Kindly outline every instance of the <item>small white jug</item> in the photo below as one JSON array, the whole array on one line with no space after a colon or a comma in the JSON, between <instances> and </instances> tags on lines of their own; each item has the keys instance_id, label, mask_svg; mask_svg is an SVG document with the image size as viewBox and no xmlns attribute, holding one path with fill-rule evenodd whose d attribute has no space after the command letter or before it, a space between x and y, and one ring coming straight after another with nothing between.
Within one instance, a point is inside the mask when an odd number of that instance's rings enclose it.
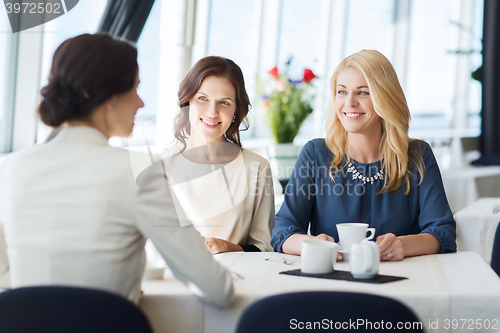
<instances>
[{"instance_id":1,"label":"small white jug","mask_svg":"<svg viewBox=\"0 0 500 333\"><path fill-rule=\"evenodd\" d=\"M375 242L371 241L363 240L363 241L352 244L350 251L350 271L354 278L365 279L372 278L378 274L379 265L380 261L380 251L378 246Z\"/></svg>"},{"instance_id":2,"label":"small white jug","mask_svg":"<svg viewBox=\"0 0 500 333\"><path fill-rule=\"evenodd\" d=\"M333 272L336 259L339 247L337 243L322 240L310 239L302 241L301 262L301 270L303 273L314 274L324 274Z\"/></svg>"}]
</instances>

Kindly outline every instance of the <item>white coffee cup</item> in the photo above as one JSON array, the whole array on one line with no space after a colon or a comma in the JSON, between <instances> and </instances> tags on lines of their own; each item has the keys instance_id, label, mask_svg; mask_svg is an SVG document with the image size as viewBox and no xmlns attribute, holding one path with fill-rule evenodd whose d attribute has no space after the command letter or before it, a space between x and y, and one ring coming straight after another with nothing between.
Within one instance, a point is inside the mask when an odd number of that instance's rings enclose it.
<instances>
[{"instance_id":1,"label":"white coffee cup","mask_svg":"<svg viewBox=\"0 0 500 333\"><path fill-rule=\"evenodd\" d=\"M379 265L380 261L380 253L379 246L373 241L364 240L357 243L352 244L350 251L350 258L349 262L350 266L350 271L354 278L365 279L372 278L378 274Z\"/></svg>"},{"instance_id":2,"label":"white coffee cup","mask_svg":"<svg viewBox=\"0 0 500 333\"><path fill-rule=\"evenodd\" d=\"M340 252L344 254L349 252L351 247L353 243L359 242L365 239L368 240L373 239L375 235L375 228L369 228L369 225L366 223L342 223L336 225L338 233L340 246ZM372 232L368 237L366 236L368 231Z\"/></svg>"},{"instance_id":3,"label":"white coffee cup","mask_svg":"<svg viewBox=\"0 0 500 333\"><path fill-rule=\"evenodd\" d=\"M301 272L309 274L324 274L333 272L336 259L339 247L337 243L313 239L302 241L301 260Z\"/></svg>"}]
</instances>

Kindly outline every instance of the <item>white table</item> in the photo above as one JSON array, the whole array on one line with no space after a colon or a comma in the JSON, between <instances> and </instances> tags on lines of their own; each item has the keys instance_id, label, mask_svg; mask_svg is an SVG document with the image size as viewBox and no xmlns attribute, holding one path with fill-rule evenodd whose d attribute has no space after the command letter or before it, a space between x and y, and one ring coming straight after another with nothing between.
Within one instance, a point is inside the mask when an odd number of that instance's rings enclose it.
<instances>
[{"instance_id":1,"label":"white table","mask_svg":"<svg viewBox=\"0 0 500 333\"><path fill-rule=\"evenodd\" d=\"M298 291L331 290L359 292L383 295L399 300L411 308L421 319L427 332L471 332L458 326L455 330L444 328L445 320L462 319L497 320L500 328L500 279L476 252L460 252L452 254L432 255L408 258L400 262L381 262L380 274L404 276L410 279L383 284L374 284L280 275L281 271L300 268L300 257L273 253L244 253L239 252L216 255L217 261L244 278L235 277L236 301L229 309L220 309L204 304L189 292L185 286L170 275L164 280L144 281L142 287L144 295L139 304L147 315L156 333L172 332L183 333L209 332L218 333L234 333L239 318L245 309L257 300L271 295ZM335 265L337 270L348 270L348 263L339 262ZM429 322L438 322L438 329L429 329ZM295 262L293 265L285 265L279 257ZM270 257L277 258L277 261L264 261Z\"/></svg>"},{"instance_id":2,"label":"white table","mask_svg":"<svg viewBox=\"0 0 500 333\"><path fill-rule=\"evenodd\" d=\"M500 197L500 166L483 166L479 167L473 166L469 166L464 168L447 170L441 170L445 190L451 210L455 213L471 204L479 198L488 197Z\"/></svg>"},{"instance_id":3,"label":"white table","mask_svg":"<svg viewBox=\"0 0 500 333\"><path fill-rule=\"evenodd\" d=\"M485 259L487 263L490 263L493 244L496 229L500 221L500 212L494 213L492 209L496 206L500 207L500 198L481 198L455 214L455 218L457 225L457 246L459 251L476 251Z\"/></svg>"}]
</instances>

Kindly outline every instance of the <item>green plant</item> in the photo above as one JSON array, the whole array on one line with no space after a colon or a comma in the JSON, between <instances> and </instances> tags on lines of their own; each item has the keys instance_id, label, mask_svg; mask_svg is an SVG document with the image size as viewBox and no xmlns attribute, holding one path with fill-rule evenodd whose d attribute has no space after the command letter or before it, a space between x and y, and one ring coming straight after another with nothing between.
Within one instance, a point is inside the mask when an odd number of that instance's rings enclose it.
<instances>
[{"instance_id":1,"label":"green plant","mask_svg":"<svg viewBox=\"0 0 500 333\"><path fill-rule=\"evenodd\" d=\"M266 110L266 117L276 143L288 143L292 142L299 131L301 126L307 117L312 111L311 105L315 96L311 92L313 87L311 83L317 76L309 69L304 69L302 80L293 80L289 77L288 72L290 60L286 63L284 73L280 73L277 66L267 72L273 79L270 84L266 87L268 92L262 95L263 105Z\"/></svg>"}]
</instances>

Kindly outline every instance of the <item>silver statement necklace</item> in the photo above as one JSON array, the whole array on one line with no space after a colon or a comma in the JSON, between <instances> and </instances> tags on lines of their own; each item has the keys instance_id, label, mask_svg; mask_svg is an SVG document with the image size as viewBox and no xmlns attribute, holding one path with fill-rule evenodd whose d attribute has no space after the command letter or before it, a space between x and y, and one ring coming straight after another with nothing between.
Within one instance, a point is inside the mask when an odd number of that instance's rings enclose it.
<instances>
[{"instance_id":1,"label":"silver statement necklace","mask_svg":"<svg viewBox=\"0 0 500 333\"><path fill-rule=\"evenodd\" d=\"M362 176L350 161L347 166L347 171L348 173L352 173L352 180L358 179L362 180L363 184L363 185L369 182L370 182L372 185L375 180L383 180L384 178L384 174L382 169L379 170L375 176L369 177Z\"/></svg>"}]
</instances>

